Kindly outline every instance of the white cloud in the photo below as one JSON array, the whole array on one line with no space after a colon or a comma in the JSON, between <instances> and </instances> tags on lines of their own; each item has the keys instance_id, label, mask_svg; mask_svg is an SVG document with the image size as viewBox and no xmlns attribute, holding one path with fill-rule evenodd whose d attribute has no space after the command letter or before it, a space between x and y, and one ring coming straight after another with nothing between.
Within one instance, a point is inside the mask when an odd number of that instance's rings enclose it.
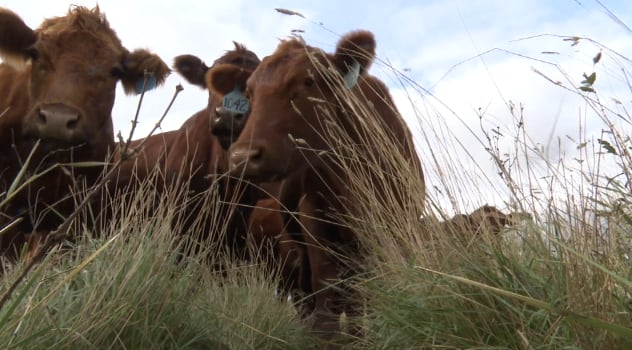
<instances>
[{"instance_id":1,"label":"white cloud","mask_svg":"<svg viewBox=\"0 0 632 350\"><path fill-rule=\"evenodd\" d=\"M582 73L593 70L591 59L600 49L584 41L575 47L557 37L543 36L522 40L518 39L544 34L585 36L597 40L628 57L632 57L632 43L629 31L609 18L598 4L592 2L508 1L381 1L377 3L356 0L345 2L331 0L315 2L283 0L272 3L240 0L219 2L179 1L134 1L106 0L98 2L127 48L145 47L159 54L169 64L177 54L193 53L210 63L231 47L233 40L244 43L261 57L273 52L279 38L287 37L292 29L303 28L308 43L331 51L342 33L359 28L373 30L378 41L378 55L399 70L410 69L406 74L422 88L429 89L438 101L407 86L423 123L439 118L453 139L443 141L455 145L461 143L474 159L461 159L477 178L493 171L489 157L475 137L481 137L477 112L479 107L485 110L484 128L499 126L508 135L515 131L515 123L506 106L507 101L525 105L525 121L528 134L538 143L546 145L552 135L563 139L561 151L551 146L551 157L555 158L559 152L572 151L575 145L563 136L578 134L578 118L585 116L587 133L597 133L602 123L585 110L589 108L575 95L555 86L532 71L532 67L566 84L564 74L578 85ZM163 88L146 95L137 137L149 131L170 99L176 84L182 83L185 87L163 125L163 130L176 129L188 117L206 105L207 93L186 83L174 73ZM595 86L605 93L604 98L615 97L629 105L630 95L618 67L631 64L611 54L604 54L604 61L597 65L598 78ZM5 0L2 5L16 11L34 28L45 17L61 15L68 9L68 2L59 0L26 1L22 0ZM410 121L420 145L427 144L427 124L415 125L415 113L405 91L398 88L399 82L382 64L377 64L371 71L387 81L402 112ZM124 96L122 89L118 94L114 112L115 128L127 134L138 98ZM626 23L632 23L632 6L627 1L605 4ZM276 13L275 6L301 12L308 19ZM511 135L502 140L502 147L513 148ZM76 0L72 3L94 6L95 1ZM541 51L556 51L556 55L545 55ZM445 156L461 158L462 153Z\"/></svg>"}]
</instances>

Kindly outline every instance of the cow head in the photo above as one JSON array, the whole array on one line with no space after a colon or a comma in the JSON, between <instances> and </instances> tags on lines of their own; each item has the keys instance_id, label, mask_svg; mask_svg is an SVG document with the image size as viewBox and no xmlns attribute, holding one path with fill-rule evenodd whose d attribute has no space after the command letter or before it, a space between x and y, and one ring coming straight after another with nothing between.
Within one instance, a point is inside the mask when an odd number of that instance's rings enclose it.
<instances>
[{"instance_id":1,"label":"cow head","mask_svg":"<svg viewBox=\"0 0 632 350\"><path fill-rule=\"evenodd\" d=\"M252 74L247 83L246 92L251 104L251 111L246 124L239 138L230 148L230 161L233 174L265 181L269 181L281 178L309 163L309 157L317 157L318 150L328 147L324 134L323 113L333 113L344 119L344 113L339 113L339 101L336 91L343 87L347 89L356 89L359 77L364 75L374 59L375 51L375 41L371 32L357 31L348 34L339 41L335 53L329 55L318 49L306 45L298 39L283 41L272 55L266 57ZM239 74L222 67L217 67L210 72L211 76L222 74ZM213 85L212 88L226 91L221 86Z\"/></svg>"},{"instance_id":2,"label":"cow head","mask_svg":"<svg viewBox=\"0 0 632 350\"><path fill-rule=\"evenodd\" d=\"M257 56L241 44L234 43L235 48L227 52L215 61L212 68L222 67L219 72L231 71L231 74L211 74L211 69L198 57L191 55L182 55L175 58L174 68L190 83L209 90L208 108L209 113L209 125L211 133L217 137L221 146L226 150L234 142L244 126L249 109L249 103L243 94L248 78L260 62ZM217 86L216 90L210 91L210 86Z\"/></svg>"},{"instance_id":3,"label":"cow head","mask_svg":"<svg viewBox=\"0 0 632 350\"><path fill-rule=\"evenodd\" d=\"M171 70L159 57L145 50L127 51L97 6L93 10L78 6L71 8L65 16L46 19L38 29L32 30L13 12L0 8L0 54L7 63L29 75L30 79L28 83L29 109L22 121L22 132L26 137L42 139L45 145L63 146L92 143L103 139L104 135L113 141L111 113L115 97L116 83L121 81L126 93L138 93L142 90L146 72L152 73L145 84L146 90L164 82Z\"/></svg>"}]
</instances>

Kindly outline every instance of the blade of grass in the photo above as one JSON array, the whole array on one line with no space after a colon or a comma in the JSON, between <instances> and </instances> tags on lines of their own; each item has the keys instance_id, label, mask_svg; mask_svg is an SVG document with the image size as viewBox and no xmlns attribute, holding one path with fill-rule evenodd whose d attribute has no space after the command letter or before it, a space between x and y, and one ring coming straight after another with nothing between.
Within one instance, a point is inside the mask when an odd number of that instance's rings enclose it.
<instances>
[{"instance_id":1,"label":"blade of grass","mask_svg":"<svg viewBox=\"0 0 632 350\"><path fill-rule=\"evenodd\" d=\"M71 280L104 251L115 241L120 237L120 234L116 234L89 256L78 265L70 271L66 277L53 288L50 291L46 296L41 299L39 303L34 306L37 307L41 304L45 302L63 286Z\"/></svg>"},{"instance_id":2,"label":"blade of grass","mask_svg":"<svg viewBox=\"0 0 632 350\"><path fill-rule=\"evenodd\" d=\"M444 273L419 266L415 266L416 269L438 275L485 290L510 298L519 300L530 305L559 315L580 323L612 332L620 336L632 338L632 329L605 321L597 318L583 315L567 310L560 310L550 304L543 301L508 291L465 278Z\"/></svg>"},{"instance_id":3,"label":"blade of grass","mask_svg":"<svg viewBox=\"0 0 632 350\"><path fill-rule=\"evenodd\" d=\"M618 275L614 272L608 269L602 265L597 263L593 261L589 258L567 245L563 243L556 239L552 239L551 241L565 250L584 261L590 265L598 269L614 279L615 280L628 288L632 288L632 281L626 279Z\"/></svg>"},{"instance_id":4,"label":"blade of grass","mask_svg":"<svg viewBox=\"0 0 632 350\"><path fill-rule=\"evenodd\" d=\"M9 188L6 194L7 198L13 193L18 185L22 180L24 177L29 164L32 158L40 144L40 140L37 140L31 151L28 156L25 162L9 187Z\"/></svg>"}]
</instances>

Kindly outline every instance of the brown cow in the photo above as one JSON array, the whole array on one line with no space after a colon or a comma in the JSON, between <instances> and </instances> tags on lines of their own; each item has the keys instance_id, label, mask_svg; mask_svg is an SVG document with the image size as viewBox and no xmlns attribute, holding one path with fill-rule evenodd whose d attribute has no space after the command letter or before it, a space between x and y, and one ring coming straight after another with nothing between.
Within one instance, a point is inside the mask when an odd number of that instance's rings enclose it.
<instances>
[{"instance_id":1,"label":"brown cow","mask_svg":"<svg viewBox=\"0 0 632 350\"><path fill-rule=\"evenodd\" d=\"M266 183L259 186L250 186L237 179L223 179L224 194L220 199L233 203L232 210L237 214L232 217L233 222L225 226L229 233L240 236L233 244L238 245L237 250L241 250L245 238L250 238L255 250L261 250L261 255L270 265L271 269L281 269L281 289L286 293L306 295L311 293L311 287L306 284L304 280L308 274L300 263L305 255L305 247L296 243L294 237L287 232L286 225L295 225L294 221L283 222L278 198L279 183ZM230 101L222 101L228 94L245 89L246 82L259 61L257 57L240 44L235 43L235 49L216 61L212 67L213 75L205 73L210 69L198 58L190 55L183 55L176 58L175 69L191 83L205 88L211 84L222 85L225 90L220 93L209 90L208 119L211 135L205 134L204 138L217 140L223 151L227 150L240 134L248 117L248 105L229 106ZM217 162L214 170L209 170L209 175L214 171L222 176L229 170L226 155L212 142L209 161ZM309 309L308 302L298 306L302 309ZM225 70L231 73L225 76L220 73ZM235 187L239 188L239 194L235 193ZM169 163L170 167L179 164ZM197 124L202 129L201 122ZM202 190L203 185L196 190ZM267 251L268 246L273 250ZM187 146L192 147L190 141Z\"/></svg>"},{"instance_id":2,"label":"brown cow","mask_svg":"<svg viewBox=\"0 0 632 350\"><path fill-rule=\"evenodd\" d=\"M27 175L39 172L52 165L84 161L106 161L114 146L113 128L111 115L117 82L121 81L126 93L139 93L143 85L150 87L163 83L170 72L169 68L159 57L144 50L129 51L124 47L99 8L90 9L73 5L65 16L46 19L37 29L32 30L13 12L0 7L0 56L5 60L0 66L0 178L0 193L7 191L37 139L41 141L27 168ZM74 201L69 198L73 189L81 188L83 180L89 187L104 169L100 166L77 168L65 166L57 168L34 181L9 202L0 221L0 225L20 216L25 219L18 230L2 235L0 247L3 253L15 254L26 239L26 234L36 230L46 232L55 228L74 208ZM145 71L152 74L145 85Z\"/></svg>"},{"instance_id":3,"label":"brown cow","mask_svg":"<svg viewBox=\"0 0 632 350\"><path fill-rule=\"evenodd\" d=\"M475 235L488 234L497 235L501 233L504 228L514 226L523 221L528 221L532 219L530 214L522 212L511 212L507 215L495 207L487 205L484 205L467 214L457 214L449 220L442 222L440 232L446 232L453 231L470 237Z\"/></svg>"},{"instance_id":4,"label":"brown cow","mask_svg":"<svg viewBox=\"0 0 632 350\"><path fill-rule=\"evenodd\" d=\"M117 182L118 187L146 179L155 167L159 168L168 187L179 181L187 182L190 195L195 196L214 186L219 190L219 201L236 203L244 201L253 202L243 197L241 188L235 188L241 183L224 175L228 170L227 148L242 128L223 124L223 120L239 120L244 118L248 108L235 108L225 94L215 94L210 92L206 107L187 119L179 129L150 136L133 162L122 163ZM258 57L243 45L235 43L235 47L216 60L212 66L230 66L240 71L241 75L231 77L231 81L225 81L232 91L243 91L246 80L259 63ZM237 208L233 205L219 203L221 214L215 217L228 218L228 244L241 251L244 247L248 213L251 209L247 206ZM209 68L200 58L190 55L182 55L175 58L174 68L190 83L203 88L207 87L207 72ZM201 204L198 200L192 199L187 204L186 215L193 220L197 220ZM132 148L138 146L143 140L137 140L132 143ZM164 184L156 184L157 191L162 191ZM237 102L243 102L243 98L237 93ZM215 228L207 226L202 231L209 231ZM185 223L184 231L188 231L188 223Z\"/></svg>"},{"instance_id":5,"label":"brown cow","mask_svg":"<svg viewBox=\"0 0 632 350\"><path fill-rule=\"evenodd\" d=\"M308 316L313 310L313 302L309 268L307 264L307 252L304 242L300 235L300 224L287 212L287 208L283 208L279 198L279 189L280 183L266 183L261 185L263 189L253 188L248 189L255 192L238 203L243 206L254 206L248 218L248 231L247 236L252 248L256 251L255 256L261 262L267 265L270 271L279 271L281 297L291 296L301 316Z\"/></svg>"},{"instance_id":6,"label":"brown cow","mask_svg":"<svg viewBox=\"0 0 632 350\"><path fill-rule=\"evenodd\" d=\"M270 265L271 269L279 269L281 274L281 289L287 293L292 293L298 290L303 292L305 281L302 279L305 278L302 263L305 254L303 245L297 243L287 230L287 223L283 220L281 204L277 198L265 198L257 201L249 217L248 224L248 232L255 249L261 250L261 255Z\"/></svg>"},{"instance_id":7,"label":"brown cow","mask_svg":"<svg viewBox=\"0 0 632 350\"><path fill-rule=\"evenodd\" d=\"M413 145L411 133L397 111L387 88L382 82L366 73L375 56L375 41L371 32L357 31L344 36L339 42L335 53L328 54L297 39L282 41L274 53L263 60L247 82L246 91L251 103L251 110L243 131L236 142L230 148L231 173L258 181L285 180L280 196L284 205L299 212L308 259L311 287L315 293L315 329L329 335L339 327L339 315L344 311L351 316L360 310L354 298L341 290L346 289L344 279L359 271L361 263L356 233L336 220L337 214L359 216L354 206L345 175L338 162L326 154L332 143L328 131L329 126L336 125L352 143L363 146L360 150L377 159L381 151L378 145L368 144L358 123L359 119L377 124L404 157L408 159L415 173L423 180L421 166ZM397 198L403 198L403 191L392 177L375 175L376 191L394 191ZM239 74L235 69L211 69L210 78L213 89L226 94L230 87L217 84L213 76ZM359 114L352 112L350 104L375 112ZM353 260L349 266L339 256L350 256ZM352 96L351 102L339 97L345 93ZM343 282L332 288L341 278Z\"/></svg>"},{"instance_id":8,"label":"brown cow","mask_svg":"<svg viewBox=\"0 0 632 350\"><path fill-rule=\"evenodd\" d=\"M183 55L176 58L175 69L191 83L203 87L207 87L210 79L214 79L213 84L222 85L227 91L220 93L209 91L208 105L205 111L206 119L200 119L199 113L184 124L190 123L188 130L197 132L189 137L189 142L185 145L191 149L203 149L206 141L208 158L193 157L182 160L181 156L173 157L167 163L168 170L186 164L187 168L192 168L188 162L197 162L208 161L207 174L223 174L229 170L224 151L237 139L247 119L248 105L231 106L223 98L235 90L243 90L247 80L259 61L255 54L249 51L242 45L235 43L235 48L214 62L212 69L216 72L227 71L236 73L225 76L218 74L210 75L206 73L209 69L200 58L189 55ZM242 245L244 236L250 237L255 249L270 246L272 251L263 250L262 254L265 260L272 261L271 268L281 268L281 287L283 291L294 294L298 291L302 294L309 294L310 287L303 287L306 273L297 262L304 256L304 245L297 245L285 229L281 215L278 199L270 198L278 195L279 183L270 183L260 186L249 186L236 179L224 179L222 189L225 193L219 199L234 203L232 210L236 212L232 223L226 226L227 230L242 237L236 245ZM195 192L204 190L208 183L201 179L193 180L202 185L195 185ZM242 189L241 196L232 192L237 185ZM209 125L211 134L198 131L204 130L205 122ZM220 143L220 150L213 139ZM243 226L246 219L248 227ZM210 163L215 165L209 168ZM184 146L184 142L179 143Z\"/></svg>"},{"instance_id":9,"label":"brown cow","mask_svg":"<svg viewBox=\"0 0 632 350\"><path fill-rule=\"evenodd\" d=\"M270 264L271 269L279 269L281 273L281 288L284 292L292 294L296 297L311 294L311 286L304 281L309 275L300 263L306 254L304 246L296 243L294 237L287 232L286 227L296 225L292 219L285 222L281 216L282 211L277 198L279 190L279 183L266 183L259 186L249 186L237 180L227 180L229 189L236 185L245 186L241 196L232 196L231 201L237 205L236 209L240 216L248 220L247 233L240 222L227 227L240 235L246 235L250 238L255 250L262 250L260 255ZM252 54L243 56L226 54L228 56L216 61L212 68L214 75L203 76L208 69L202 61L194 56L184 55L176 58L176 69L192 83L203 86L207 84L222 85L225 91L215 94L219 96L225 96L237 89L242 91L253 69L247 62L257 57ZM213 92L209 91L210 130L224 150L228 149L242 131L248 116L248 105L240 110L230 109L223 105L216 104L220 100L212 98ZM243 47L235 43L235 50L244 54ZM300 309L309 309L309 302L305 301L304 305L298 305ZM228 171L224 164L215 171ZM229 72L225 77L220 73L225 70ZM273 251L265 250L269 246Z\"/></svg>"}]
</instances>

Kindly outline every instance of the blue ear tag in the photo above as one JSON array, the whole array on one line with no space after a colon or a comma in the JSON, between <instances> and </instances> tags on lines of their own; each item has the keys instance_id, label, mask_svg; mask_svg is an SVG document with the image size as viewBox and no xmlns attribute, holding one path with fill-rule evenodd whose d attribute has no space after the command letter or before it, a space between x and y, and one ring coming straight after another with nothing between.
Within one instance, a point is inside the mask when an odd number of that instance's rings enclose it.
<instances>
[{"instance_id":1,"label":"blue ear tag","mask_svg":"<svg viewBox=\"0 0 632 350\"><path fill-rule=\"evenodd\" d=\"M343 77L344 84L346 88L350 89L354 87L358 82L359 77L360 73L360 65L357 61L353 60L352 64L348 67L350 69L349 70Z\"/></svg>"},{"instance_id":2,"label":"blue ear tag","mask_svg":"<svg viewBox=\"0 0 632 350\"><path fill-rule=\"evenodd\" d=\"M151 74L147 79L145 86L145 91L149 91L155 88L157 84L157 80L155 76L156 75ZM145 76L142 76L137 80L136 85L136 93L140 95L143 91L143 84L145 80Z\"/></svg>"},{"instance_id":3,"label":"blue ear tag","mask_svg":"<svg viewBox=\"0 0 632 350\"><path fill-rule=\"evenodd\" d=\"M234 113L244 114L248 112L249 108L249 101L247 97L243 95L240 89L236 88L232 91L223 97L223 107L227 110Z\"/></svg>"}]
</instances>

